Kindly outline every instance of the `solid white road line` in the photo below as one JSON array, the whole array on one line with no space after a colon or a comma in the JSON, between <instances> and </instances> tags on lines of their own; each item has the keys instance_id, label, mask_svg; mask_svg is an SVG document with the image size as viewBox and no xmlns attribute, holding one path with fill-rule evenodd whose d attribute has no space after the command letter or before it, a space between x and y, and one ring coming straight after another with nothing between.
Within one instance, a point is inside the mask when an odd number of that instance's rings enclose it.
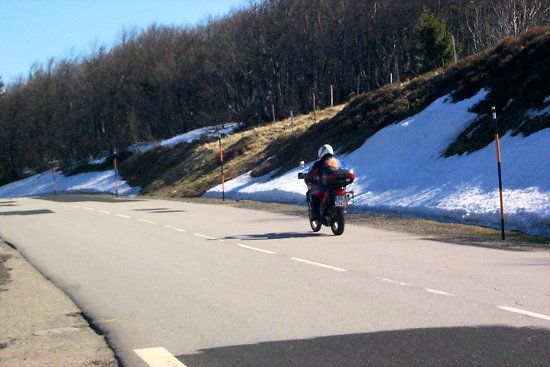
<instances>
[{"instance_id":1,"label":"solid white road line","mask_svg":"<svg viewBox=\"0 0 550 367\"><path fill-rule=\"evenodd\" d=\"M544 319L545 320L550 321L550 316L545 315L524 310L506 306L497 306L497 308L503 310L520 314L536 318Z\"/></svg>"},{"instance_id":2,"label":"solid white road line","mask_svg":"<svg viewBox=\"0 0 550 367\"><path fill-rule=\"evenodd\" d=\"M115 214L115 216L121 217L123 218L130 219L131 217L127 215L121 214Z\"/></svg>"},{"instance_id":3,"label":"solid white road line","mask_svg":"<svg viewBox=\"0 0 550 367\"><path fill-rule=\"evenodd\" d=\"M155 224L157 223L149 220L139 218L135 220L137 220L137 221L150 224Z\"/></svg>"},{"instance_id":4,"label":"solid white road line","mask_svg":"<svg viewBox=\"0 0 550 367\"><path fill-rule=\"evenodd\" d=\"M271 251L254 247L249 246L241 244L237 244L239 247L251 250L268 254L273 255L277 253L272 251Z\"/></svg>"},{"instance_id":5,"label":"solid white road line","mask_svg":"<svg viewBox=\"0 0 550 367\"><path fill-rule=\"evenodd\" d=\"M424 288L426 291L434 294L448 296L454 296L453 294L446 292L438 290L428 288Z\"/></svg>"},{"instance_id":6,"label":"solid white road line","mask_svg":"<svg viewBox=\"0 0 550 367\"><path fill-rule=\"evenodd\" d=\"M185 232L185 230L180 228L175 227L168 225L164 225L164 228L170 229L176 231L181 232Z\"/></svg>"},{"instance_id":7,"label":"solid white road line","mask_svg":"<svg viewBox=\"0 0 550 367\"><path fill-rule=\"evenodd\" d=\"M295 261L305 263L311 265L329 269L336 271L342 272L346 272L348 270L346 269L329 265L312 261L304 259L292 257L291 259Z\"/></svg>"},{"instance_id":8,"label":"solid white road line","mask_svg":"<svg viewBox=\"0 0 550 367\"><path fill-rule=\"evenodd\" d=\"M194 233L195 236L204 238L213 240L217 240L215 239L217 238L213 237L206 235L198 233Z\"/></svg>"},{"instance_id":9,"label":"solid white road line","mask_svg":"<svg viewBox=\"0 0 550 367\"><path fill-rule=\"evenodd\" d=\"M412 286L411 284L403 282L390 279L386 278L378 277L374 277L377 279L385 282L402 286Z\"/></svg>"},{"instance_id":10,"label":"solid white road line","mask_svg":"<svg viewBox=\"0 0 550 367\"><path fill-rule=\"evenodd\" d=\"M143 360L151 367L187 367L164 348L160 347L155 348L136 349L132 350Z\"/></svg>"}]
</instances>

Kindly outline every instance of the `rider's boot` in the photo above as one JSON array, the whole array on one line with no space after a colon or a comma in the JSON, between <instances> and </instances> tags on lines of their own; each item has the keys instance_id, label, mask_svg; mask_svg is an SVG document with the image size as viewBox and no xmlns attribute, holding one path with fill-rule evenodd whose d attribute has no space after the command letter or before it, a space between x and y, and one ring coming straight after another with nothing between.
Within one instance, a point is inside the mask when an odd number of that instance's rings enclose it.
<instances>
[{"instance_id":1,"label":"rider's boot","mask_svg":"<svg viewBox=\"0 0 550 367\"><path fill-rule=\"evenodd\" d=\"M320 204L319 200L315 195L311 195L310 197L311 211L311 220L319 221L320 219Z\"/></svg>"}]
</instances>

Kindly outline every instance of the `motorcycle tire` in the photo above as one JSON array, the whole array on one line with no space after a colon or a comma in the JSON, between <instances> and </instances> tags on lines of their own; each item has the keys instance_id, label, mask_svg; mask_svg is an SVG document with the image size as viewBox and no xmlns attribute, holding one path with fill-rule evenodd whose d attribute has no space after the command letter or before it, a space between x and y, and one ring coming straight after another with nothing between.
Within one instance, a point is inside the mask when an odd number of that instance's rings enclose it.
<instances>
[{"instance_id":1,"label":"motorcycle tire","mask_svg":"<svg viewBox=\"0 0 550 367\"><path fill-rule=\"evenodd\" d=\"M345 226L344 211L341 207L336 209L336 214L334 215L333 220L331 224L331 229L334 235L339 235L343 234Z\"/></svg>"},{"instance_id":2,"label":"motorcycle tire","mask_svg":"<svg viewBox=\"0 0 550 367\"><path fill-rule=\"evenodd\" d=\"M310 226L314 233L320 231L322 225L320 219L314 220L312 219L311 212L312 212L311 208L311 204L308 200L308 212L309 216Z\"/></svg>"},{"instance_id":3,"label":"motorcycle tire","mask_svg":"<svg viewBox=\"0 0 550 367\"><path fill-rule=\"evenodd\" d=\"M317 232L320 231L322 225L321 224L320 220L310 220L310 225L313 232Z\"/></svg>"}]
</instances>

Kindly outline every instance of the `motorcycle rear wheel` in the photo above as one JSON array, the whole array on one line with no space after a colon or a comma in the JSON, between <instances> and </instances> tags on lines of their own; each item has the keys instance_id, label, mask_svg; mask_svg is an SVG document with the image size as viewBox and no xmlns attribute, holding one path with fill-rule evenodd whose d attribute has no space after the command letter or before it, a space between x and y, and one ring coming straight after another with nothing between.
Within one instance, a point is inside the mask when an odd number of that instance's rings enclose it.
<instances>
[{"instance_id":1,"label":"motorcycle rear wheel","mask_svg":"<svg viewBox=\"0 0 550 367\"><path fill-rule=\"evenodd\" d=\"M343 234L345 227L344 211L343 208L336 208L336 213L331 224L331 229L334 235L339 235Z\"/></svg>"},{"instance_id":2,"label":"motorcycle rear wheel","mask_svg":"<svg viewBox=\"0 0 550 367\"><path fill-rule=\"evenodd\" d=\"M317 232L320 231L322 225L321 224L320 220L310 220L310 225L313 232Z\"/></svg>"},{"instance_id":3,"label":"motorcycle rear wheel","mask_svg":"<svg viewBox=\"0 0 550 367\"><path fill-rule=\"evenodd\" d=\"M308 200L308 210L309 216L310 226L314 233L320 231L322 224L320 219L313 220L312 217L312 210L311 205L312 205Z\"/></svg>"}]
</instances>

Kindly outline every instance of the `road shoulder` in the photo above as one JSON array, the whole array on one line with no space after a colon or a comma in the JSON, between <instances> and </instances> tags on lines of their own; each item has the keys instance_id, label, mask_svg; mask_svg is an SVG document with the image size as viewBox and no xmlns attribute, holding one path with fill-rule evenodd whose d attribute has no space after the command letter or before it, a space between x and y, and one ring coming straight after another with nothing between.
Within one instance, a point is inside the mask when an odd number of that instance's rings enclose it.
<instances>
[{"instance_id":1,"label":"road shoulder","mask_svg":"<svg viewBox=\"0 0 550 367\"><path fill-rule=\"evenodd\" d=\"M113 352L107 345L104 337L97 334L82 316L80 311L68 296L50 282L31 265L15 250L0 239L0 365L11 366L94 366L117 367L118 363Z\"/></svg>"}]
</instances>

